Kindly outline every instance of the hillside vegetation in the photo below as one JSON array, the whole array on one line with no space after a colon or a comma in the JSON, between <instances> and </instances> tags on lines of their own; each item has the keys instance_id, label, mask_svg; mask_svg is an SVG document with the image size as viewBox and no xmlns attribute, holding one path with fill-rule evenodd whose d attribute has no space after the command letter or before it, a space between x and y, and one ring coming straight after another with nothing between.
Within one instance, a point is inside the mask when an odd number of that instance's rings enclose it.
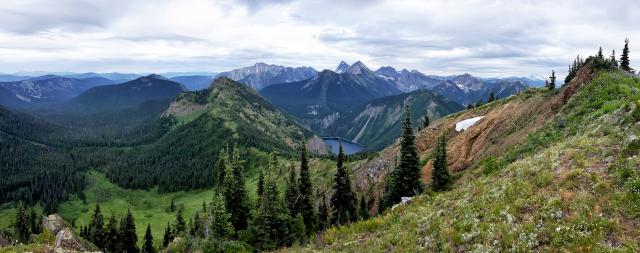
<instances>
[{"instance_id":1,"label":"hillside vegetation","mask_svg":"<svg viewBox=\"0 0 640 253\"><path fill-rule=\"evenodd\" d=\"M473 110L477 112L496 106L505 107L512 103L519 103L523 97L544 98L550 105L548 119L536 121L536 127L518 143L494 141L505 148L494 149L495 153L472 156L466 166L459 166L458 179L451 191L438 194L428 193L415 198L411 204L397 208L369 220L327 230L319 236L316 242L306 247L289 249L295 252L327 251L332 252L424 252L515 252L538 251L595 252L607 251L622 252L638 252L640 248L640 170L639 145L640 95L640 80L617 71L592 73L589 65L582 69L574 80L557 92L531 91L513 98ZM488 125L479 124L470 128L482 132ZM429 148L420 148L427 165ZM519 128L517 122L507 120L501 123ZM422 131L419 136L435 130L431 128ZM456 158L449 161L455 168Z\"/></svg>"}]
</instances>

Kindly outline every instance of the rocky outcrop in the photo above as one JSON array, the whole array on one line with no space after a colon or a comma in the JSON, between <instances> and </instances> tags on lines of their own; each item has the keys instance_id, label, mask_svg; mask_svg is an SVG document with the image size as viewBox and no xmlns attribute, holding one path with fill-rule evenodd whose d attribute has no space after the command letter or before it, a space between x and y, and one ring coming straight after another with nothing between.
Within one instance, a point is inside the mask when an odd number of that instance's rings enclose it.
<instances>
[{"instance_id":1,"label":"rocky outcrop","mask_svg":"<svg viewBox=\"0 0 640 253\"><path fill-rule=\"evenodd\" d=\"M57 214L51 214L43 219L43 228L48 230L52 232L55 236L55 252L90 252L96 250L96 246L76 235L72 227Z\"/></svg>"}]
</instances>

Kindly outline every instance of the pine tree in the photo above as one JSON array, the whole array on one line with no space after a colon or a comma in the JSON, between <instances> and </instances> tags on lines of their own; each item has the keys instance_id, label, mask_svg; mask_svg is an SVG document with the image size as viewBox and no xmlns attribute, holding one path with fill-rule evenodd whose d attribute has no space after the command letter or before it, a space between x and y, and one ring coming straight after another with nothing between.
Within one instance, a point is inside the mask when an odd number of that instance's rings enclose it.
<instances>
[{"instance_id":1,"label":"pine tree","mask_svg":"<svg viewBox=\"0 0 640 253\"><path fill-rule=\"evenodd\" d=\"M257 187L257 196L261 196L263 195L264 187L264 172L261 168L259 171L259 175Z\"/></svg>"},{"instance_id":2,"label":"pine tree","mask_svg":"<svg viewBox=\"0 0 640 253\"><path fill-rule=\"evenodd\" d=\"M399 163L390 174L391 178L387 186L385 191L381 208L386 208L400 201L401 197L410 196L421 193L423 190L423 186L421 181L421 169L419 165L419 158L415 144L415 137L413 133L411 118L411 114L408 106L406 106L404 110L404 115L403 132L400 151L400 159Z\"/></svg>"},{"instance_id":3,"label":"pine tree","mask_svg":"<svg viewBox=\"0 0 640 253\"><path fill-rule=\"evenodd\" d=\"M16 216L15 229L18 241L23 243L27 243L29 239L31 232L30 227L29 216L27 213L26 207L22 201L19 201L17 205L16 212Z\"/></svg>"},{"instance_id":4,"label":"pine tree","mask_svg":"<svg viewBox=\"0 0 640 253\"><path fill-rule=\"evenodd\" d=\"M298 213L297 208L297 203L299 196L298 188L297 183L297 177L295 168L291 165L290 172L290 173L286 187L285 194L285 201L289 210L291 215L293 216L297 214Z\"/></svg>"},{"instance_id":5,"label":"pine tree","mask_svg":"<svg viewBox=\"0 0 640 253\"><path fill-rule=\"evenodd\" d=\"M191 235L195 237L201 237L202 227L202 220L200 217L199 211L198 213L197 210L193 218L191 230Z\"/></svg>"},{"instance_id":6,"label":"pine tree","mask_svg":"<svg viewBox=\"0 0 640 253\"><path fill-rule=\"evenodd\" d=\"M219 188L223 187L226 170L228 166L228 149L226 148L221 150L220 149L220 153L215 165L216 175L215 173L217 181L216 184Z\"/></svg>"},{"instance_id":7,"label":"pine tree","mask_svg":"<svg viewBox=\"0 0 640 253\"><path fill-rule=\"evenodd\" d=\"M279 196L275 177L271 175L271 171L277 171L277 161L276 154L272 153L269 168L265 174L265 188L262 196L260 196L260 203L257 210L253 211L248 230L251 238L250 243L259 250L272 250L288 243L290 234L289 230L291 225L291 218L287 208L282 200Z\"/></svg>"},{"instance_id":8,"label":"pine tree","mask_svg":"<svg viewBox=\"0 0 640 253\"><path fill-rule=\"evenodd\" d=\"M178 235L186 231L186 223L183 216L183 207L179 207L177 213L176 212L175 231L177 235L178 233Z\"/></svg>"},{"instance_id":9,"label":"pine tree","mask_svg":"<svg viewBox=\"0 0 640 253\"><path fill-rule=\"evenodd\" d=\"M174 201L174 199L171 199L170 207L169 208L171 212L174 212L176 207Z\"/></svg>"},{"instance_id":10,"label":"pine tree","mask_svg":"<svg viewBox=\"0 0 640 253\"><path fill-rule=\"evenodd\" d=\"M474 107L474 105L472 104L468 104L467 106L467 110L475 108Z\"/></svg>"},{"instance_id":11,"label":"pine tree","mask_svg":"<svg viewBox=\"0 0 640 253\"><path fill-rule=\"evenodd\" d=\"M423 126L421 127L426 128L430 125L430 120L427 114L426 113L424 117Z\"/></svg>"},{"instance_id":12,"label":"pine tree","mask_svg":"<svg viewBox=\"0 0 640 253\"><path fill-rule=\"evenodd\" d=\"M332 215L332 224L342 224L353 220L356 215L355 196L351 188L351 185L349 177L343 164L345 159L344 149L342 144L340 141L337 163L337 170L334 177L333 196L331 197Z\"/></svg>"},{"instance_id":13,"label":"pine tree","mask_svg":"<svg viewBox=\"0 0 640 253\"><path fill-rule=\"evenodd\" d=\"M300 214L302 214L307 232L309 234L314 231L313 227L316 219L314 209L312 203L312 195L313 193L309 169L308 152L306 146L306 142L303 142L301 146L300 155L300 166L299 189L299 199L297 203L298 205L297 209Z\"/></svg>"},{"instance_id":14,"label":"pine tree","mask_svg":"<svg viewBox=\"0 0 640 253\"><path fill-rule=\"evenodd\" d=\"M238 148L234 148L232 158L230 164L225 172L224 185L225 207L226 205L227 211L232 215L230 220L233 225L236 232L245 229L247 226L247 222L249 215L249 211L244 179L242 172L242 161L240 160Z\"/></svg>"},{"instance_id":15,"label":"pine tree","mask_svg":"<svg viewBox=\"0 0 640 253\"><path fill-rule=\"evenodd\" d=\"M120 232L118 226L118 220L113 212L110 217L106 226L105 233L105 247L107 252L120 252L122 251L120 239Z\"/></svg>"},{"instance_id":16,"label":"pine tree","mask_svg":"<svg viewBox=\"0 0 640 253\"><path fill-rule=\"evenodd\" d=\"M625 43L620 60L620 68L623 70L631 72L633 70L630 66L629 49L628 43L629 45L629 40L627 37L625 40Z\"/></svg>"},{"instance_id":17,"label":"pine tree","mask_svg":"<svg viewBox=\"0 0 640 253\"><path fill-rule=\"evenodd\" d=\"M328 227L329 217L329 211L326 202L325 196L323 194L322 201L319 205L318 210L319 208L318 225L319 230L322 230Z\"/></svg>"},{"instance_id":18,"label":"pine tree","mask_svg":"<svg viewBox=\"0 0 640 253\"><path fill-rule=\"evenodd\" d=\"M156 251L153 245L153 237L151 231L150 224L148 224L145 235L144 239L144 243L141 252L146 253L155 253Z\"/></svg>"},{"instance_id":19,"label":"pine tree","mask_svg":"<svg viewBox=\"0 0 640 253\"><path fill-rule=\"evenodd\" d=\"M359 219L364 220L368 219L369 217L369 209L366 201L364 195L362 195L360 199L359 206L358 215Z\"/></svg>"},{"instance_id":20,"label":"pine tree","mask_svg":"<svg viewBox=\"0 0 640 253\"><path fill-rule=\"evenodd\" d=\"M550 90L554 90L556 86L556 79L555 72L556 71L552 70L552 73L550 77L549 78L550 82L547 84L547 88Z\"/></svg>"},{"instance_id":21,"label":"pine tree","mask_svg":"<svg viewBox=\"0 0 640 253\"><path fill-rule=\"evenodd\" d=\"M619 64L616 58L615 51L616 50L612 50L612 53L609 60L610 60L610 61L613 66L618 67L619 65Z\"/></svg>"},{"instance_id":22,"label":"pine tree","mask_svg":"<svg viewBox=\"0 0 640 253\"><path fill-rule=\"evenodd\" d=\"M207 213L206 203L204 199L203 198L202 207L202 211L203 213Z\"/></svg>"},{"instance_id":23,"label":"pine tree","mask_svg":"<svg viewBox=\"0 0 640 253\"><path fill-rule=\"evenodd\" d=\"M604 60L604 57L602 47L599 47L598 53L597 54L597 58L603 60Z\"/></svg>"},{"instance_id":24,"label":"pine tree","mask_svg":"<svg viewBox=\"0 0 640 253\"><path fill-rule=\"evenodd\" d=\"M446 148L446 141L445 136L439 137L433 156L434 158L433 164L432 179L431 186L434 191L442 191L448 189L450 181L450 177L448 169L447 153Z\"/></svg>"},{"instance_id":25,"label":"pine tree","mask_svg":"<svg viewBox=\"0 0 640 253\"><path fill-rule=\"evenodd\" d=\"M125 217L121 222L121 227L120 225L121 233L120 231L123 252L131 253L138 252L137 243L137 237L134 217L132 216L131 210L127 210L127 213Z\"/></svg>"},{"instance_id":26,"label":"pine tree","mask_svg":"<svg viewBox=\"0 0 640 253\"><path fill-rule=\"evenodd\" d=\"M104 221L103 216L101 212L99 204L96 204L90 225L89 234L89 240L93 242L98 248L103 249L105 245L104 242Z\"/></svg>"},{"instance_id":27,"label":"pine tree","mask_svg":"<svg viewBox=\"0 0 640 253\"><path fill-rule=\"evenodd\" d=\"M214 197L211 208L210 218L211 222L209 226L209 236L213 238L217 238L223 240L230 238L234 234L234 230L233 225L230 221L231 215L227 212L227 208L225 206L224 196L220 193L215 196Z\"/></svg>"},{"instance_id":28,"label":"pine tree","mask_svg":"<svg viewBox=\"0 0 640 253\"><path fill-rule=\"evenodd\" d=\"M299 243L302 244L306 239L306 229L302 215L299 212L296 217L293 221L292 227L292 231L291 231L294 241Z\"/></svg>"},{"instance_id":29,"label":"pine tree","mask_svg":"<svg viewBox=\"0 0 640 253\"><path fill-rule=\"evenodd\" d=\"M495 96L492 90L489 95L487 103L490 103L494 101L495 100Z\"/></svg>"},{"instance_id":30,"label":"pine tree","mask_svg":"<svg viewBox=\"0 0 640 253\"><path fill-rule=\"evenodd\" d=\"M30 218L29 216L30 224L30 229L32 234L40 234L42 231L41 221L40 216L36 214L36 212L34 208L30 208Z\"/></svg>"},{"instance_id":31,"label":"pine tree","mask_svg":"<svg viewBox=\"0 0 640 253\"><path fill-rule=\"evenodd\" d=\"M169 223L167 223L167 226L164 233L163 240L163 248L165 248L173 241L174 237L171 227ZM213 209L212 212L214 212ZM214 202L215 204L215 201Z\"/></svg>"}]
</instances>

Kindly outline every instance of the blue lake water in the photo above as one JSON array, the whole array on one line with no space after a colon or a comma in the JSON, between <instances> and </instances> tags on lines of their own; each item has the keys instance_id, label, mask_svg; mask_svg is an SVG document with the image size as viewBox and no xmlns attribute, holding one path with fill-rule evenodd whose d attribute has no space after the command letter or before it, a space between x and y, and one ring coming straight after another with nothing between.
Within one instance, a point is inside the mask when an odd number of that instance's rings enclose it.
<instances>
[{"instance_id":1,"label":"blue lake water","mask_svg":"<svg viewBox=\"0 0 640 253\"><path fill-rule=\"evenodd\" d=\"M323 141L329 146L331 151L333 154L337 154L339 151L339 144L341 140L344 148L344 153L348 155L352 154L357 153L363 150L365 147L357 143L349 141L344 139L333 137L322 137Z\"/></svg>"}]
</instances>

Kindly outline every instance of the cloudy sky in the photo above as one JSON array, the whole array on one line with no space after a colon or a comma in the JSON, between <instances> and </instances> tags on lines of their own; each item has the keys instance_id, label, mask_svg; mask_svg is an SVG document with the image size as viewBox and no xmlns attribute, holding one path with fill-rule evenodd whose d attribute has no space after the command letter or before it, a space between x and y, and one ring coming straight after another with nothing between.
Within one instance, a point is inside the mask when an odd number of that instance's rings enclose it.
<instances>
[{"instance_id":1,"label":"cloudy sky","mask_svg":"<svg viewBox=\"0 0 640 253\"><path fill-rule=\"evenodd\" d=\"M285 0L177 0L173 1L163 0L2 0L0 10L0 73L12 73L18 71L44 71L105 72L110 71L135 72L201 71L218 72L262 62L293 66L311 66L318 69L333 69L341 59L350 63L359 59L372 68L388 65L398 68L416 69L428 74L454 74L466 72L481 76L546 75L553 69L562 74L576 54L592 54L602 45L608 55L613 48L619 54L626 36L631 40L632 66L640 70L640 0L503 1L475 0L464 1L360 0L289 1Z\"/></svg>"}]
</instances>

